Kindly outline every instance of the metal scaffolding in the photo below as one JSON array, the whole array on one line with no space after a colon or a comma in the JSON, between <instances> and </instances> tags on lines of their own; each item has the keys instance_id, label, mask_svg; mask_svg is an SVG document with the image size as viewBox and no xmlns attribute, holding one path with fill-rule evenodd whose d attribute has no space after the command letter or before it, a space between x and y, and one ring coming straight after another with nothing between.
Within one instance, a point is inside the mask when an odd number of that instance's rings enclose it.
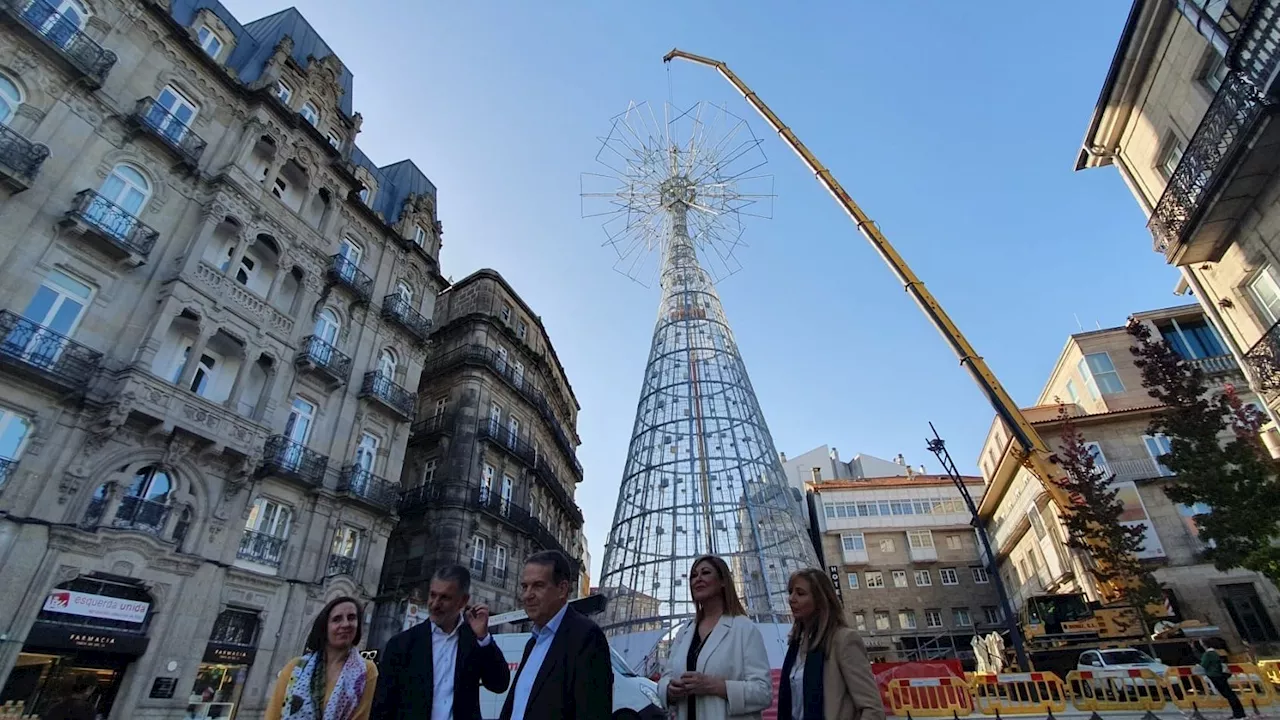
<instances>
[{"instance_id":1,"label":"metal scaffolding","mask_svg":"<svg viewBox=\"0 0 1280 720\"><path fill-rule=\"evenodd\" d=\"M614 179L622 182L612 193L584 193L584 197L605 197L628 214L622 233L610 233L629 267L636 267L635 248L659 251L661 299L612 528L605 551L600 589L612 599L601 624L613 635L668 629L695 612L686 581L693 561L702 554L716 554L727 560L749 614L761 622L790 622L785 583L793 571L818 564L804 529L800 494L789 486L712 279L698 256L709 256L723 267L732 267L741 210L771 195L742 192L741 185L761 177L748 175L764 162L734 173L729 166L759 151L759 143L741 121L725 121L723 109L700 106L676 117L695 119L689 132L677 133L671 120L656 133L616 125L604 147L617 137L626 141L615 153L629 157ZM634 108L622 118L638 118Z\"/></svg>"}]
</instances>

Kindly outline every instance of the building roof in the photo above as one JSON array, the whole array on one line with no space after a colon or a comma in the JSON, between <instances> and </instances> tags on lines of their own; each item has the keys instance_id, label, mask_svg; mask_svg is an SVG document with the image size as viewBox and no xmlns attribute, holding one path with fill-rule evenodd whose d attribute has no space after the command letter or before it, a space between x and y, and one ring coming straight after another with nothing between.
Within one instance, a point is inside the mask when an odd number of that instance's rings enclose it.
<instances>
[{"instance_id":1,"label":"building roof","mask_svg":"<svg viewBox=\"0 0 1280 720\"><path fill-rule=\"evenodd\" d=\"M190 28L200 10L207 9L220 19L235 36L235 46L225 64L240 82L247 85L259 79L276 47L284 37L289 36L293 43L291 58L299 67L306 68L312 60L319 60L336 54L300 12L292 7L242 25L218 0L170 0L170 16L180 25ZM374 198L374 210L381 213L388 225L395 223L408 196L414 194L436 197L437 188L412 161L407 159L380 168L353 142L350 152L350 161L355 165L367 169L378 183L378 190ZM339 58L341 69L339 84L342 90L338 108L348 120L353 117L353 74Z\"/></svg>"},{"instance_id":2,"label":"building roof","mask_svg":"<svg viewBox=\"0 0 1280 720\"><path fill-rule=\"evenodd\" d=\"M950 476L944 475L915 475L910 477L903 477L899 476L861 479L839 479L808 484L814 491L819 492L830 490L855 490L890 487L915 487L954 486ZM962 476L965 484L981 485L985 482L980 476Z\"/></svg>"}]
</instances>

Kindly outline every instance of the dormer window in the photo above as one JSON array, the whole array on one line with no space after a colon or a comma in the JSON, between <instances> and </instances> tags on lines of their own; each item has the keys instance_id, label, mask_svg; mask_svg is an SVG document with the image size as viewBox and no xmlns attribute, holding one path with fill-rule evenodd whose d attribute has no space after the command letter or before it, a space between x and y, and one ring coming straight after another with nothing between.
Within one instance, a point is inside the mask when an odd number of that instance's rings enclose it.
<instances>
[{"instance_id":1,"label":"dormer window","mask_svg":"<svg viewBox=\"0 0 1280 720\"><path fill-rule=\"evenodd\" d=\"M358 193L359 198L364 204L368 205L370 196L370 189L366 186L367 187L362 187Z\"/></svg>"},{"instance_id":2,"label":"dormer window","mask_svg":"<svg viewBox=\"0 0 1280 720\"><path fill-rule=\"evenodd\" d=\"M283 81L277 81L275 91L278 99L287 106L291 100L293 89Z\"/></svg>"},{"instance_id":3,"label":"dormer window","mask_svg":"<svg viewBox=\"0 0 1280 720\"><path fill-rule=\"evenodd\" d=\"M335 149L341 149L342 143L341 137L335 131L329 131L327 135L327 139L330 145Z\"/></svg>"},{"instance_id":4,"label":"dormer window","mask_svg":"<svg viewBox=\"0 0 1280 720\"><path fill-rule=\"evenodd\" d=\"M413 242L420 247L425 247L426 245L427 236L426 232L422 226L416 225L414 228Z\"/></svg>"},{"instance_id":5,"label":"dormer window","mask_svg":"<svg viewBox=\"0 0 1280 720\"><path fill-rule=\"evenodd\" d=\"M213 30L207 25L201 25L197 31L197 40L201 48L212 58L217 60L223 48L223 42Z\"/></svg>"},{"instance_id":6,"label":"dormer window","mask_svg":"<svg viewBox=\"0 0 1280 720\"><path fill-rule=\"evenodd\" d=\"M308 101L299 111L299 114L308 122L314 126L318 125L320 117L318 111L312 102Z\"/></svg>"}]
</instances>

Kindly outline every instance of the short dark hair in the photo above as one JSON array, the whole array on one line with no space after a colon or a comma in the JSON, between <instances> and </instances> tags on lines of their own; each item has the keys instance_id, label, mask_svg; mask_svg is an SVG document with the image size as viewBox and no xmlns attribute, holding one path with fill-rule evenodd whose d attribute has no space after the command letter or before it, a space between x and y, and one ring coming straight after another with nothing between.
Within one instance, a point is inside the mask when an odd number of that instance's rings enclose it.
<instances>
[{"instance_id":1,"label":"short dark hair","mask_svg":"<svg viewBox=\"0 0 1280 720\"><path fill-rule=\"evenodd\" d=\"M335 607L341 604L350 603L356 607L357 613L357 628L353 642L353 646L359 645L362 639L363 625L363 609L361 604L357 599L347 596L341 596L332 600L325 605L314 620L306 641L304 652L322 652L326 649L328 640L327 625L330 615Z\"/></svg>"},{"instance_id":2,"label":"short dark hair","mask_svg":"<svg viewBox=\"0 0 1280 720\"><path fill-rule=\"evenodd\" d=\"M436 569L432 576L432 580L438 580L446 582L452 582L456 584L460 592L464 595L469 595L471 583L471 574L468 569L460 565L453 564L442 566Z\"/></svg>"},{"instance_id":3,"label":"short dark hair","mask_svg":"<svg viewBox=\"0 0 1280 720\"><path fill-rule=\"evenodd\" d=\"M558 550L552 549L537 552L531 555L526 559L525 564L536 564L552 568L552 578L555 585L562 582L573 583L573 572L572 565L566 554Z\"/></svg>"}]
</instances>

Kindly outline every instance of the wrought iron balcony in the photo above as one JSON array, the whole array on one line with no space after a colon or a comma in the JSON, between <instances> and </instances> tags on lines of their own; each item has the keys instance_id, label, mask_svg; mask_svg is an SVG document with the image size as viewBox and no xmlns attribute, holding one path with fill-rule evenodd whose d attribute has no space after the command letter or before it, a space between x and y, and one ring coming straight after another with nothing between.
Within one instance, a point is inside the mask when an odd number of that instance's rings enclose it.
<instances>
[{"instance_id":1,"label":"wrought iron balcony","mask_svg":"<svg viewBox=\"0 0 1280 720\"><path fill-rule=\"evenodd\" d=\"M1263 131L1269 138L1252 149L1256 132L1274 104L1267 99L1279 56L1277 39L1280 35L1280 4L1272 0L1254 1L1224 61L1231 70L1217 91L1151 215L1148 226L1152 234L1155 250L1164 254L1167 261L1182 265L1217 259L1225 248L1223 243L1261 189L1261 185L1276 165L1273 129Z\"/></svg>"},{"instance_id":2,"label":"wrought iron balcony","mask_svg":"<svg viewBox=\"0 0 1280 720\"><path fill-rule=\"evenodd\" d=\"M536 466L537 453L532 445L520 438L507 427L502 426L490 420L481 424L477 432L477 437L492 442L523 462L531 469Z\"/></svg>"},{"instance_id":3,"label":"wrought iron balcony","mask_svg":"<svg viewBox=\"0 0 1280 720\"><path fill-rule=\"evenodd\" d=\"M357 301L366 304L371 301L373 292L373 279L361 270L356 263L338 253L331 257L331 262L326 272L326 283L339 285L347 289L356 297Z\"/></svg>"},{"instance_id":4,"label":"wrought iron balcony","mask_svg":"<svg viewBox=\"0 0 1280 720\"><path fill-rule=\"evenodd\" d=\"M42 164L51 152L46 145L32 142L6 125L0 124L0 173L15 192L24 190L32 184Z\"/></svg>"},{"instance_id":5,"label":"wrought iron balcony","mask_svg":"<svg viewBox=\"0 0 1280 720\"><path fill-rule=\"evenodd\" d=\"M349 465L341 470L337 488L339 493L361 501L378 509L390 511L396 507L400 486L355 465Z\"/></svg>"},{"instance_id":6,"label":"wrought iron balcony","mask_svg":"<svg viewBox=\"0 0 1280 720\"><path fill-rule=\"evenodd\" d=\"M426 343L430 334L432 321L415 311L407 300L398 294L393 293L384 297L382 308L382 317L398 324L419 342Z\"/></svg>"},{"instance_id":7,"label":"wrought iron balcony","mask_svg":"<svg viewBox=\"0 0 1280 720\"><path fill-rule=\"evenodd\" d=\"M32 375L66 391L84 391L97 371L102 354L6 309L0 312L0 363L15 370Z\"/></svg>"},{"instance_id":8,"label":"wrought iron balcony","mask_svg":"<svg viewBox=\"0 0 1280 720\"><path fill-rule=\"evenodd\" d=\"M259 471L260 475L272 475L297 481L311 488L317 488L322 485L327 467L328 458L307 448L283 435L275 435L267 439L264 448L264 459Z\"/></svg>"},{"instance_id":9,"label":"wrought iron balcony","mask_svg":"<svg viewBox=\"0 0 1280 720\"><path fill-rule=\"evenodd\" d=\"M1263 336L1245 355L1244 360L1250 367L1255 375L1259 390L1268 396L1273 396L1280 391L1280 321L1270 327Z\"/></svg>"},{"instance_id":10,"label":"wrought iron balcony","mask_svg":"<svg viewBox=\"0 0 1280 720\"><path fill-rule=\"evenodd\" d=\"M409 489L401 493L397 507L400 514L416 512L437 506L440 502L444 495L442 484L433 482L429 484Z\"/></svg>"},{"instance_id":11,"label":"wrought iron balcony","mask_svg":"<svg viewBox=\"0 0 1280 720\"><path fill-rule=\"evenodd\" d=\"M66 221L75 224L84 232L91 233L105 241L108 247L125 256L134 256L141 261L149 255L158 238L158 232L142 222L134 215L89 188L76 194L71 209L67 212Z\"/></svg>"},{"instance_id":12,"label":"wrought iron balcony","mask_svg":"<svg viewBox=\"0 0 1280 720\"><path fill-rule=\"evenodd\" d=\"M413 418L415 411L416 394L409 391L395 383L388 377L377 371L369 371L364 376L359 397L368 397L374 399L401 419L407 421Z\"/></svg>"},{"instance_id":13,"label":"wrought iron balcony","mask_svg":"<svg viewBox=\"0 0 1280 720\"><path fill-rule=\"evenodd\" d=\"M17 461L9 458L0 457L0 488L4 487L12 476L17 466Z\"/></svg>"},{"instance_id":14,"label":"wrought iron balcony","mask_svg":"<svg viewBox=\"0 0 1280 720\"><path fill-rule=\"evenodd\" d=\"M281 563L286 542L285 538L276 537L268 534L249 530L245 530L238 547L237 558L263 565L278 567Z\"/></svg>"},{"instance_id":15,"label":"wrought iron balcony","mask_svg":"<svg viewBox=\"0 0 1280 720\"><path fill-rule=\"evenodd\" d=\"M342 353L329 343L314 335L304 337L301 348L295 358L295 366L303 371L314 373L334 385L345 383L349 378L352 362L351 358Z\"/></svg>"},{"instance_id":16,"label":"wrought iron balcony","mask_svg":"<svg viewBox=\"0 0 1280 720\"><path fill-rule=\"evenodd\" d=\"M354 575L358 559L338 554L330 554L326 576L345 575Z\"/></svg>"},{"instance_id":17,"label":"wrought iron balcony","mask_svg":"<svg viewBox=\"0 0 1280 720\"><path fill-rule=\"evenodd\" d=\"M56 5L46 0L0 0L0 9L6 17L16 22L39 38L45 46L53 50L57 57L80 72L94 89L101 87L117 59L116 54L103 48L81 31L79 22L59 12Z\"/></svg>"},{"instance_id":18,"label":"wrought iron balcony","mask_svg":"<svg viewBox=\"0 0 1280 720\"><path fill-rule=\"evenodd\" d=\"M548 489L576 526L580 527L585 521L581 511L572 497L565 489L559 478L544 456L539 456L535 466L535 473L542 479L544 486Z\"/></svg>"},{"instance_id":19,"label":"wrought iron balcony","mask_svg":"<svg viewBox=\"0 0 1280 720\"><path fill-rule=\"evenodd\" d=\"M450 413L443 413L412 423L410 442L419 442L433 435L452 433L455 423L455 416Z\"/></svg>"},{"instance_id":20,"label":"wrought iron balcony","mask_svg":"<svg viewBox=\"0 0 1280 720\"><path fill-rule=\"evenodd\" d=\"M134 496L126 496L121 499L118 511L112 522L113 527L133 529L158 536L162 534L171 509L169 505L162 502L150 501Z\"/></svg>"},{"instance_id":21,"label":"wrought iron balcony","mask_svg":"<svg viewBox=\"0 0 1280 720\"><path fill-rule=\"evenodd\" d=\"M207 144L205 140L198 135L183 121L151 97L139 99L130 120L136 126L145 130L162 141L167 147L174 151L183 163L192 169L196 168Z\"/></svg>"}]
</instances>

